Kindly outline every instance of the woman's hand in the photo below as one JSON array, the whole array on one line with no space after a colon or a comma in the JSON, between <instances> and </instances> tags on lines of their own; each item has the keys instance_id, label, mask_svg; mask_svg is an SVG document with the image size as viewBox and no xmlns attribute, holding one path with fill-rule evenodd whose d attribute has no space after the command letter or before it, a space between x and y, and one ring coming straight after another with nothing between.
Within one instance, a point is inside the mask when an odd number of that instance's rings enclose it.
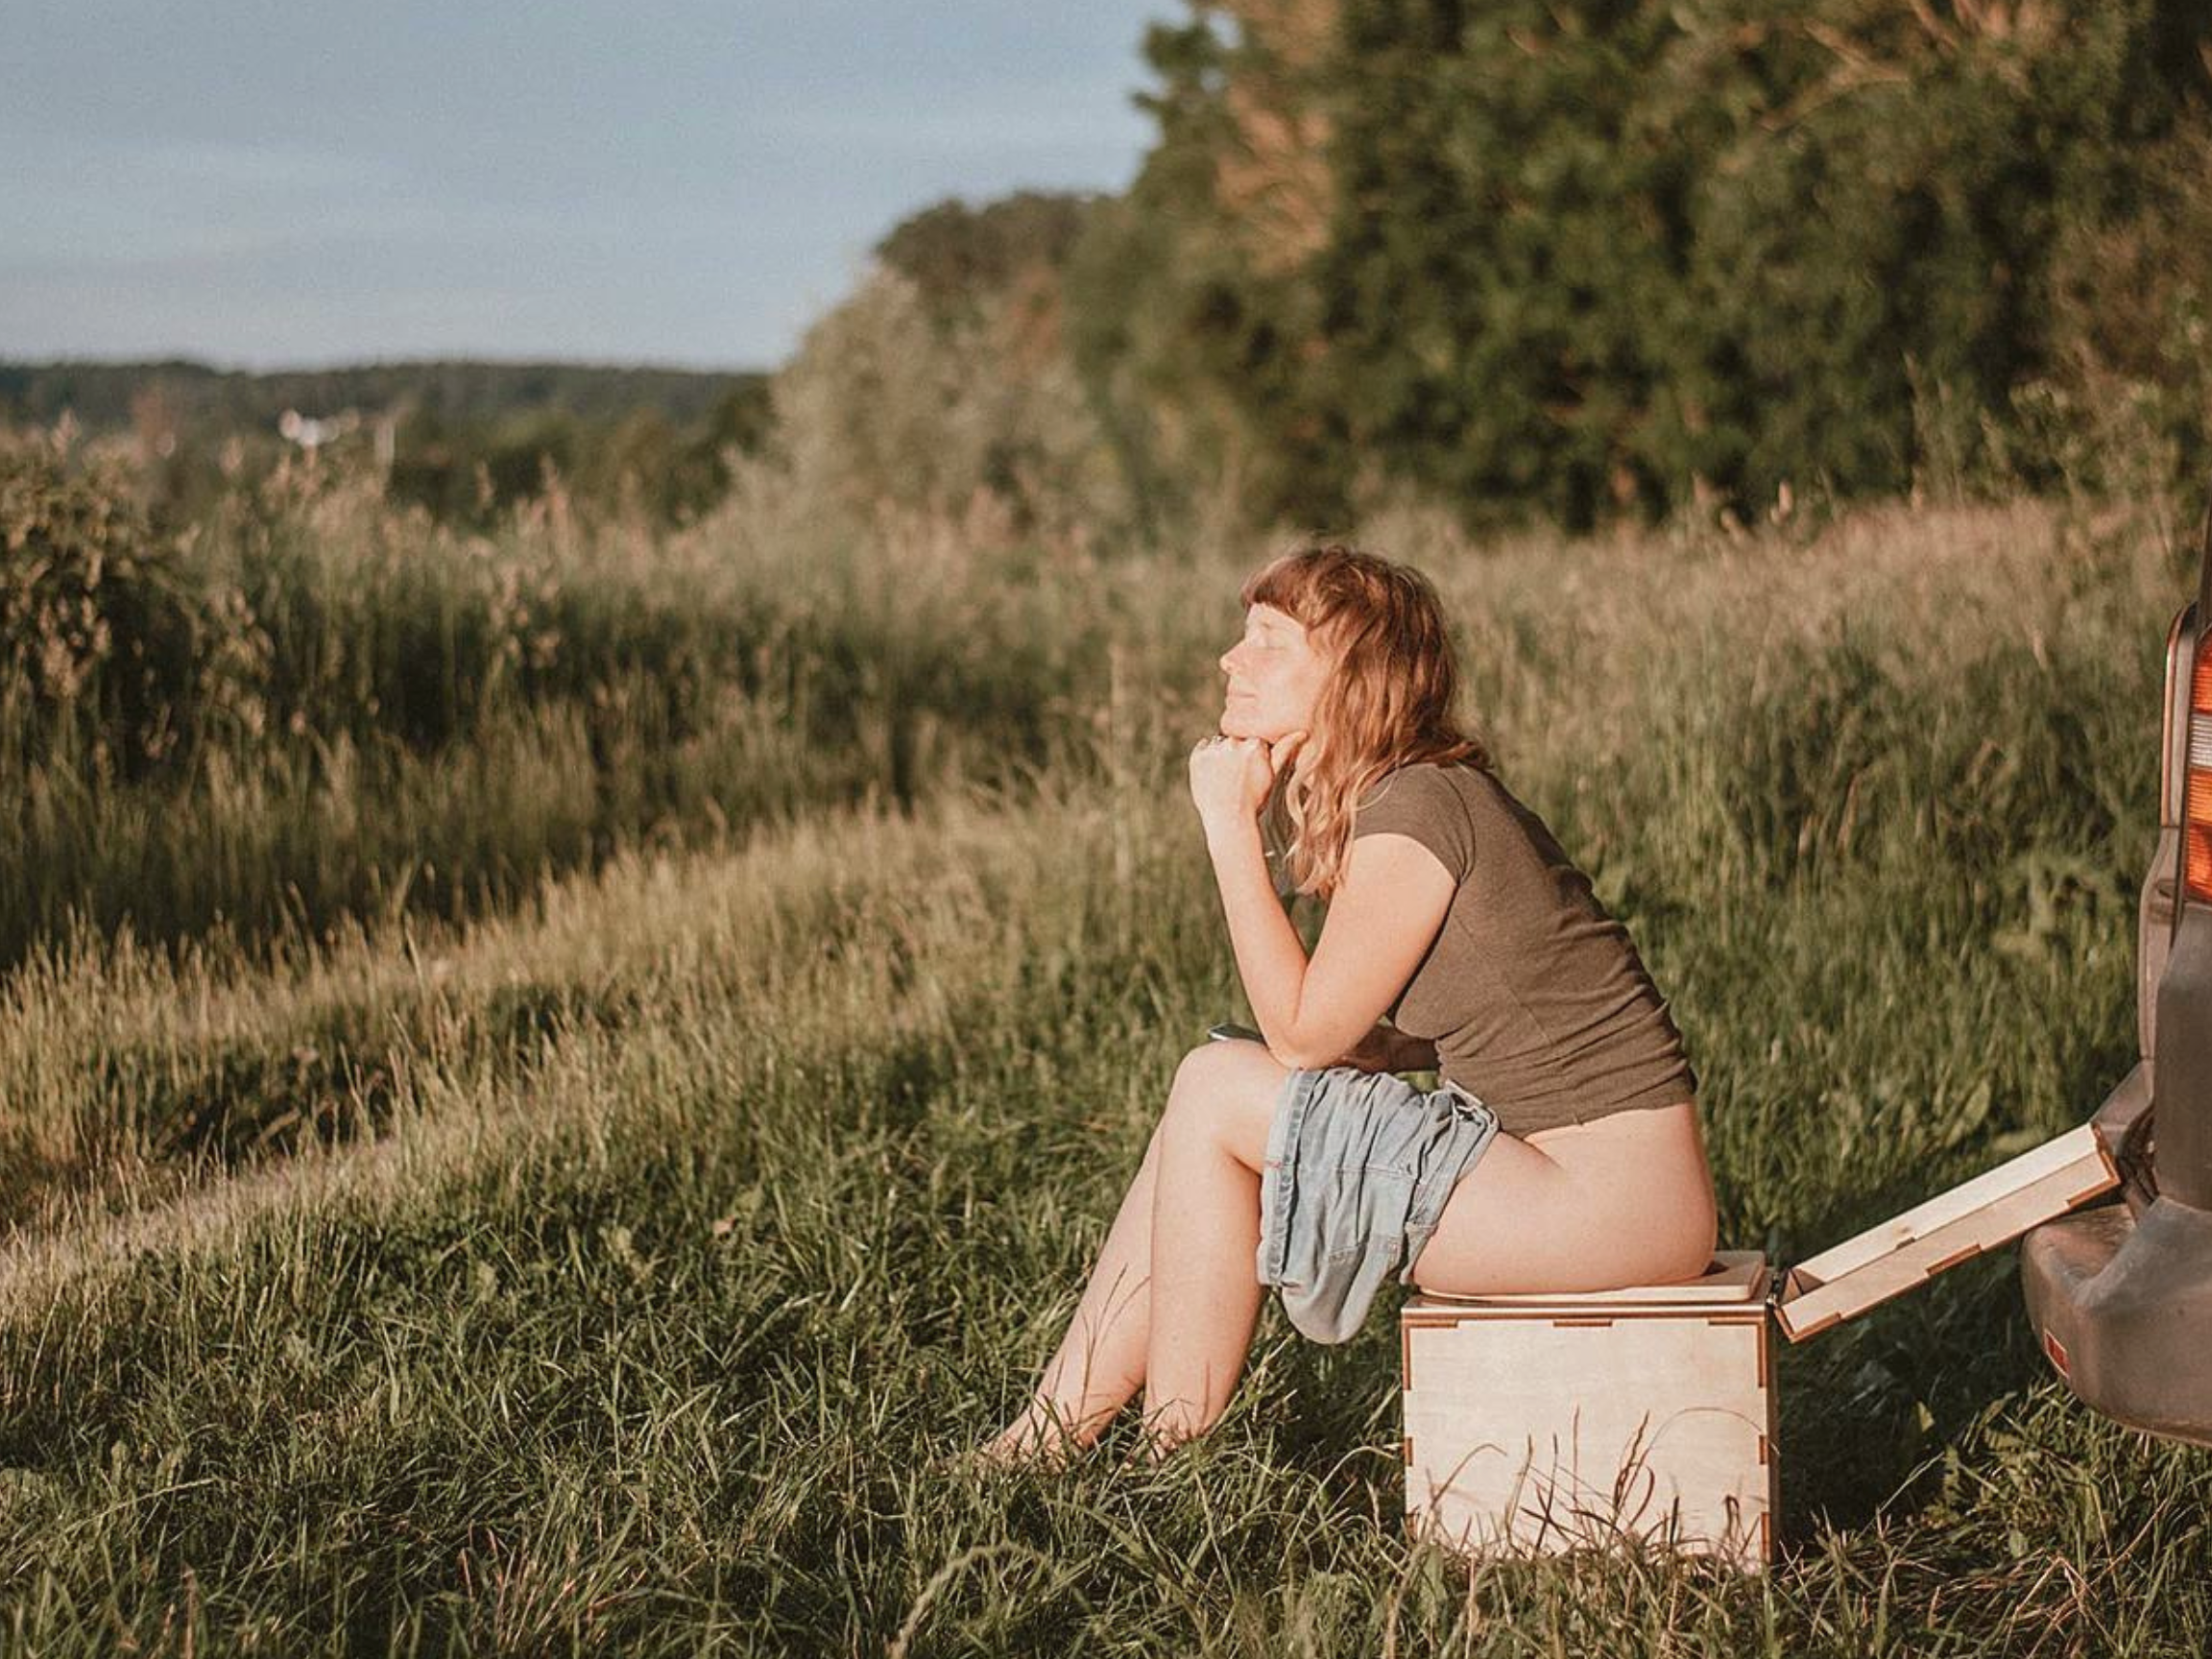
<instances>
[{"instance_id":1,"label":"woman's hand","mask_svg":"<svg viewBox=\"0 0 2212 1659\"><path fill-rule=\"evenodd\" d=\"M1191 752L1189 764L1190 785L1194 805L1207 830L1255 820L1281 770L1291 764L1307 734L1299 731L1271 743L1260 738L1214 736L1202 740Z\"/></svg>"},{"instance_id":2,"label":"woman's hand","mask_svg":"<svg viewBox=\"0 0 2212 1659\"><path fill-rule=\"evenodd\" d=\"M1438 1062L1433 1043L1403 1032L1388 1024L1378 1022L1336 1063L1364 1071L1392 1071L1433 1070Z\"/></svg>"}]
</instances>

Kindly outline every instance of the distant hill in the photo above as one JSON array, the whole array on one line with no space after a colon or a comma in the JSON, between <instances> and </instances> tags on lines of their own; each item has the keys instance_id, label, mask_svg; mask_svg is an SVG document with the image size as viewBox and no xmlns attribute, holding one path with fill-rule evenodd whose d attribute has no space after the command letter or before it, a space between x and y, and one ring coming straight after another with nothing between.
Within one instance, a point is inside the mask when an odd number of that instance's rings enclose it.
<instances>
[{"instance_id":1,"label":"distant hill","mask_svg":"<svg viewBox=\"0 0 2212 1659\"><path fill-rule=\"evenodd\" d=\"M639 408L657 410L680 427L706 421L733 394L746 402L764 396L767 374L754 372L709 372L643 367L605 367L564 362L420 361L259 373L220 370L204 363L180 359L132 362L83 361L0 362L0 419L49 425L69 410L84 428L99 430L130 425L138 395L157 391L172 418L190 425L269 429L288 408L315 417L353 407L366 412L410 408L451 421L490 421L522 411L561 411L588 422L612 421Z\"/></svg>"}]
</instances>

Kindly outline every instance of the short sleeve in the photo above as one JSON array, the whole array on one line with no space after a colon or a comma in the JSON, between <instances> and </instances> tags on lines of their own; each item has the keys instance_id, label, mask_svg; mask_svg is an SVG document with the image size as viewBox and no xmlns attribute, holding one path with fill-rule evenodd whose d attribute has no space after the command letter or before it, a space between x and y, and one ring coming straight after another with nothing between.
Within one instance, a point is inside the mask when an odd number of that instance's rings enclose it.
<instances>
[{"instance_id":1,"label":"short sleeve","mask_svg":"<svg viewBox=\"0 0 2212 1659\"><path fill-rule=\"evenodd\" d=\"M1476 850L1473 824L1467 805L1444 767L1422 763L1402 767L1384 776L1363 796L1355 815L1353 838L1384 832L1407 835L1429 849L1457 882L1465 880L1474 866Z\"/></svg>"}]
</instances>

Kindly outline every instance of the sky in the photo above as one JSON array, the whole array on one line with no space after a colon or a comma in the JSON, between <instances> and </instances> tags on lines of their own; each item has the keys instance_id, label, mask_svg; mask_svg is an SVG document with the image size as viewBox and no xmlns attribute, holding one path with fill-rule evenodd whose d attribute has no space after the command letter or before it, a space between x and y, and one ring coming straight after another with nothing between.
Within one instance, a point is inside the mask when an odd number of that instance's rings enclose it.
<instances>
[{"instance_id":1,"label":"sky","mask_svg":"<svg viewBox=\"0 0 2212 1659\"><path fill-rule=\"evenodd\" d=\"M941 0L920 8L830 0L375 0L343 6L219 0L9 0L0 105L0 358L191 356L232 367L305 366L441 355L769 369L859 278L872 245L903 216L951 195L977 203L1022 187L1119 190L1131 180L1153 131L1131 96L1151 84L1140 48L1146 21L1182 18L1183 0Z\"/></svg>"}]
</instances>

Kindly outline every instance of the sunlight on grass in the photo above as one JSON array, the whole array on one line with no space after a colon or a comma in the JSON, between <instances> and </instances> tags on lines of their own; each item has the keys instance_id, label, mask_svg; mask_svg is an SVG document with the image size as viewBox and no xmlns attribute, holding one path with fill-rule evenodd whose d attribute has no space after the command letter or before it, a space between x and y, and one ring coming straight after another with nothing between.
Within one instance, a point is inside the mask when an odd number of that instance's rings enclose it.
<instances>
[{"instance_id":1,"label":"sunlight on grass","mask_svg":"<svg viewBox=\"0 0 2212 1659\"><path fill-rule=\"evenodd\" d=\"M1217 550L1196 564L1040 574L1022 606L1037 650L974 714L946 690L942 745L906 809L823 800L726 841L620 835L585 868L550 858L501 905L450 920L373 899L318 927L198 929L179 948L83 925L40 938L0 988L0 1127L10 1146L0 1271L0 1596L11 1644L38 1651L644 1650L1758 1653L2200 1651L2212 1623L2205 1459L2104 1423L2043 1380L2007 1262L1978 1262L1782 1358L1785 1559L1762 1581L1660 1556L1466 1565L1404 1540L1395 1338L1384 1316L1341 1349L1301 1343L1270 1309L1243 1388L1215 1434L1157 1472L1121 1469L1127 1424L1065 1477L974 1478L939 1461L997 1427L1063 1323L1183 1051L1238 1008L1232 961L1179 772L1241 563ZM1475 706L1513 787L1548 817L1642 943L1699 1069L1726 1241L1796 1259L2085 1115L2133 1056L2133 899L2153 829L2158 641L2181 588L2174 553L2145 527L2025 507L1853 517L1809 542L1422 545L1465 632ZM957 578L867 707L986 675L1001 635L957 629ZM513 857L555 814L501 805L490 743L437 763L487 766L474 857ZM1034 729L1061 733L1014 787L959 760ZM345 807L362 827L416 799L354 791ZM552 800L574 770L554 739L531 799Z\"/></svg>"}]
</instances>

